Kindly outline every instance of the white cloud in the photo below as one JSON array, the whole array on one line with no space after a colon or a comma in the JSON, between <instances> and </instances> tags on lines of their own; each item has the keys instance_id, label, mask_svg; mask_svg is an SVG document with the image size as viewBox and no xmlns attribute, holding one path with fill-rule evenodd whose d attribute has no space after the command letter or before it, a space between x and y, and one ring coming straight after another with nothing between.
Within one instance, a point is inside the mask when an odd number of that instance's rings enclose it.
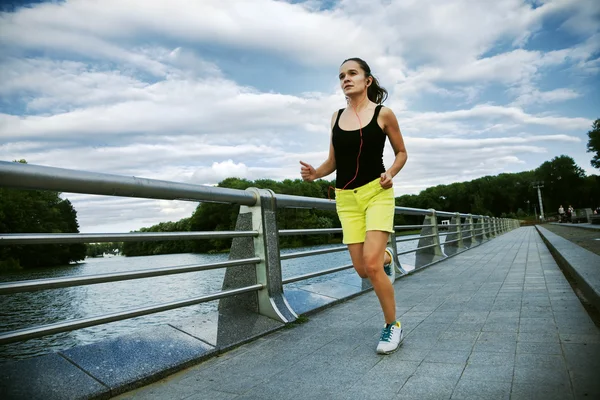
<instances>
[{"instance_id":1,"label":"white cloud","mask_svg":"<svg viewBox=\"0 0 600 400\"><path fill-rule=\"evenodd\" d=\"M73 52L91 57L108 58L133 65L159 75L165 74L162 66L138 52L127 52L113 44L124 40L131 41L144 34L158 35L168 40L191 43L205 43L272 51L308 63L319 61L327 64L338 63L346 54L357 51L367 54L376 54L382 50L374 35L341 15L329 12L315 13L302 6L277 1L261 0L205 0L201 2L189 0L172 0L168 2L156 0L105 0L101 2L89 1L72 1L55 4L44 4L12 14L5 14L0 22L4 32L0 39L7 46L33 49L42 48ZM36 25L35 33L25 28ZM343 36L345 40L337 40Z\"/></svg>"},{"instance_id":2,"label":"white cloud","mask_svg":"<svg viewBox=\"0 0 600 400\"><path fill-rule=\"evenodd\" d=\"M598 72L600 43L597 24L593 24L598 4L590 0L539 1L534 9L529 2L516 0L403 1L343 0L327 11L319 0L298 4L264 0L170 0L92 1L74 0L53 4L47 3L0 15L0 46L5 50L0 60L0 159L8 160L26 158L30 163L201 184L214 184L227 177L285 179L298 179L300 158L317 166L326 158L329 144L329 122L332 111L344 106L344 99L333 78L322 88L306 92L273 89L261 91L255 85L238 83L235 69L213 54L209 59L202 46L214 47L234 60L244 54L266 55L274 63L263 71L268 80L279 59L308 71L335 71L341 60L354 55L365 58L390 94L389 104L396 113L407 144L409 163L396 179L395 194L414 193L429 186L536 167L532 159L581 148L575 156L585 155L582 140L594 116L563 111L559 106L564 100L581 101L588 93L568 84L538 87L540 80L558 68L578 76L592 76ZM129 230L190 215L196 203L78 196L73 197L84 231L107 229ZM528 39L542 30L548 17L567 19L560 29L582 36L580 44L548 52L527 49ZM384 156L387 166L394 160L388 144ZM530 105L545 106L542 112L530 112ZM440 107L440 99L454 104ZM494 94L490 97L490 87L499 87ZM295 81L295 72L284 77Z\"/></svg>"},{"instance_id":3,"label":"white cloud","mask_svg":"<svg viewBox=\"0 0 600 400\"><path fill-rule=\"evenodd\" d=\"M581 94L571 89L564 88L547 91L540 91L531 87L530 91L520 94L513 103L515 105L526 105L557 102L564 101L577 98L581 96Z\"/></svg>"}]
</instances>

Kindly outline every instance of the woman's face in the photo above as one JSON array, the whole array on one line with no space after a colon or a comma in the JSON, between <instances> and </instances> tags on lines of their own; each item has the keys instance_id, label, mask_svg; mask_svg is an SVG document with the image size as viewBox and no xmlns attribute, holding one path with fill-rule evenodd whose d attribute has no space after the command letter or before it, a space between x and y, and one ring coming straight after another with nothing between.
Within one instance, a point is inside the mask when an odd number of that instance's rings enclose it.
<instances>
[{"instance_id":1,"label":"woman's face","mask_svg":"<svg viewBox=\"0 0 600 400\"><path fill-rule=\"evenodd\" d=\"M341 87L345 95L348 96L354 94L361 93L366 90L369 81L366 77L364 71L356 61L347 61L340 66L339 78Z\"/></svg>"}]
</instances>

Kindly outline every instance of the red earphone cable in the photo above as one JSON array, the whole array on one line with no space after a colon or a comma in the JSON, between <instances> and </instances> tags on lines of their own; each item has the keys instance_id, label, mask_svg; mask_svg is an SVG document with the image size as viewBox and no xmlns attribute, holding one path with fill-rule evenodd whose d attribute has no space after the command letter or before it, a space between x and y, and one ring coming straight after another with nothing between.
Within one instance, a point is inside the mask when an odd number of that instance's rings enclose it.
<instances>
[{"instance_id":1,"label":"red earphone cable","mask_svg":"<svg viewBox=\"0 0 600 400\"><path fill-rule=\"evenodd\" d=\"M360 142L359 151L357 157L357 165L355 175L341 190L347 189L345 188L356 179L359 171L359 160L361 153L363 144L362 129L362 123L359 115L354 107L353 108L353 109L359 121L359 126ZM336 189L331 186L329 186L328 191L328 199L331 200L330 193L330 189Z\"/></svg>"}]
</instances>

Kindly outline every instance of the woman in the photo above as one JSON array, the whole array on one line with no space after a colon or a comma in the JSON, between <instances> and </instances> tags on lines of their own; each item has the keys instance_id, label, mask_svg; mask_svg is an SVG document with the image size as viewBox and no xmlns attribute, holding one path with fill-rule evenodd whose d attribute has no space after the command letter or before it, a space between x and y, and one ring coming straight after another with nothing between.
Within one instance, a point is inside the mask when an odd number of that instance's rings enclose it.
<instances>
[{"instance_id":1,"label":"woman","mask_svg":"<svg viewBox=\"0 0 600 400\"><path fill-rule=\"evenodd\" d=\"M300 160L302 180L311 182L336 171L336 209L342 225L343 243L347 244L355 270L361 278L369 279L379 300L384 315L385 323L377 348L379 354L389 354L397 349L403 338L401 323L397 320L393 285L395 267L392 249L386 247L389 235L393 230L394 209L393 178L403 167L407 159L407 154L397 120L393 112L380 104L387 98L387 91L379 85L366 62L359 58L352 58L344 61L340 67L339 74L340 85L346 97L348 106L335 112L331 119L331 139L328 158L317 169ZM386 170L383 163L383 152L386 136L390 142L396 156L393 165Z\"/></svg>"}]
</instances>

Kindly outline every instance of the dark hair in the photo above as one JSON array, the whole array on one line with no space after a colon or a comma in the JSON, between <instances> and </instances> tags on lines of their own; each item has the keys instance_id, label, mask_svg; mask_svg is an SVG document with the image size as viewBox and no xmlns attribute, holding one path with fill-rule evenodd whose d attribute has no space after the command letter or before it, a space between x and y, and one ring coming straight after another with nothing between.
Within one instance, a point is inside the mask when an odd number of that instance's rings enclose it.
<instances>
[{"instance_id":1,"label":"dark hair","mask_svg":"<svg viewBox=\"0 0 600 400\"><path fill-rule=\"evenodd\" d=\"M370 100L377 104L381 104L386 100L388 96L388 92L385 88L381 87L376 77L372 75L371 70L369 66L365 61L360 58L354 57L355 58L350 58L343 61L342 65L349 61L354 61L358 63L361 68L365 73L366 78L371 77L372 81L371 85L367 87L367 95Z\"/></svg>"}]
</instances>

